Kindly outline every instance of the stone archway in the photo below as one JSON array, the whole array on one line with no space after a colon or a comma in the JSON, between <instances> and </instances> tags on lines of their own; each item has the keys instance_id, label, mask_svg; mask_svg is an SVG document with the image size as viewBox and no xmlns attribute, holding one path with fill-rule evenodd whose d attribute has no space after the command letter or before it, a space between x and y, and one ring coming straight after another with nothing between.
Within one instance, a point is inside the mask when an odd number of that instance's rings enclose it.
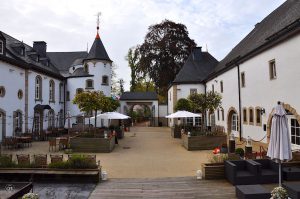
<instances>
[{"instance_id":1,"label":"stone archway","mask_svg":"<svg viewBox=\"0 0 300 199\"><path fill-rule=\"evenodd\" d=\"M232 120L232 116L233 114L237 114L238 118L237 119L239 123L239 118L237 110L233 107L230 107L227 113L227 133L230 134L232 129L231 128ZM239 126L238 127L239 129Z\"/></svg>"},{"instance_id":2,"label":"stone archway","mask_svg":"<svg viewBox=\"0 0 300 199\"><path fill-rule=\"evenodd\" d=\"M297 112L296 109L295 109L289 104L283 104L284 109L288 111L295 116L298 122L299 124L300 122L300 116ZM271 124L274 111L274 107L268 117L267 126L267 143L269 143L271 131Z\"/></svg>"},{"instance_id":3,"label":"stone archway","mask_svg":"<svg viewBox=\"0 0 300 199\"><path fill-rule=\"evenodd\" d=\"M1 125L0 130L1 130L0 137L1 135L0 140L3 140L5 138L6 134L6 112L2 109L0 107L1 122L0 120Z\"/></svg>"}]
</instances>

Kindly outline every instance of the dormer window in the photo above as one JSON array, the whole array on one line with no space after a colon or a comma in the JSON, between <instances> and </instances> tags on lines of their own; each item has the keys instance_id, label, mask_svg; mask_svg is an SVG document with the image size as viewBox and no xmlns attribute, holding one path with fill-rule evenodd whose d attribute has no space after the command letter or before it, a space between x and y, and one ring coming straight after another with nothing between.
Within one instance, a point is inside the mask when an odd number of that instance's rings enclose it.
<instances>
[{"instance_id":1,"label":"dormer window","mask_svg":"<svg viewBox=\"0 0 300 199\"><path fill-rule=\"evenodd\" d=\"M84 64L84 71L88 73L89 73L89 69L88 64Z\"/></svg>"},{"instance_id":2,"label":"dormer window","mask_svg":"<svg viewBox=\"0 0 300 199\"><path fill-rule=\"evenodd\" d=\"M23 57L25 54L25 48L23 47L21 47L20 53Z\"/></svg>"},{"instance_id":3,"label":"dormer window","mask_svg":"<svg viewBox=\"0 0 300 199\"><path fill-rule=\"evenodd\" d=\"M4 54L4 45L3 41L0 41L0 54Z\"/></svg>"}]
</instances>

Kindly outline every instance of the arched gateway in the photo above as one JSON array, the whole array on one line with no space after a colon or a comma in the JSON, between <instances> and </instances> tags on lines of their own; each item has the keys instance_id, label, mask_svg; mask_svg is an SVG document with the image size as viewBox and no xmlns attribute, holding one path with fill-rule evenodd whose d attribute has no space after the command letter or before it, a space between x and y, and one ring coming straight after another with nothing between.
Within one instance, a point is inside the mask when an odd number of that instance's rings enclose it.
<instances>
[{"instance_id":1,"label":"arched gateway","mask_svg":"<svg viewBox=\"0 0 300 199\"><path fill-rule=\"evenodd\" d=\"M129 114L138 107L141 107L142 109L149 118L150 124L150 126L158 126L159 109L158 102L158 97L156 93L154 92L125 92L121 95L120 100L120 106L121 110L120 111L121 113L131 115Z\"/></svg>"}]
</instances>

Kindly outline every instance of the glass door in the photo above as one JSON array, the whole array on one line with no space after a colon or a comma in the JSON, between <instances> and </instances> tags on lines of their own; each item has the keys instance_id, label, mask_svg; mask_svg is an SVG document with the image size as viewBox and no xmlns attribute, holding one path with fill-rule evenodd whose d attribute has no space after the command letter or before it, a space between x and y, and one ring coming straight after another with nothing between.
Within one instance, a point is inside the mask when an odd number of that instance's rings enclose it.
<instances>
[{"instance_id":1,"label":"glass door","mask_svg":"<svg viewBox=\"0 0 300 199\"><path fill-rule=\"evenodd\" d=\"M231 123L231 134L232 132L234 136L237 137L238 137L238 115L235 113L232 114Z\"/></svg>"}]
</instances>

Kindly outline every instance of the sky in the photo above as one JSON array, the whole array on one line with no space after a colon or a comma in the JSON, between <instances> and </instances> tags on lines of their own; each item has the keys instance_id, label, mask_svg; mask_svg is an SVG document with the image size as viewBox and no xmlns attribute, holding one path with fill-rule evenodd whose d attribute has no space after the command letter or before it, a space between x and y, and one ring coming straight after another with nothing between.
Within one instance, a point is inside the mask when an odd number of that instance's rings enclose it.
<instances>
[{"instance_id":1,"label":"sky","mask_svg":"<svg viewBox=\"0 0 300 199\"><path fill-rule=\"evenodd\" d=\"M0 30L32 46L33 41L45 41L47 44L47 52L80 51L84 51L90 48L95 38L96 32L96 14L101 11L100 24L100 36L109 55L117 67L116 71L117 77L125 79L125 90L129 90L130 78L130 69L125 59L129 48L142 43L150 25L159 23L166 19L186 25L190 38L194 39L198 46L202 46L205 51L208 50L216 59L220 60L244 37L254 28L255 24L259 22L286 0L25 0L1 0L0 13L1 13Z\"/></svg>"}]
</instances>

